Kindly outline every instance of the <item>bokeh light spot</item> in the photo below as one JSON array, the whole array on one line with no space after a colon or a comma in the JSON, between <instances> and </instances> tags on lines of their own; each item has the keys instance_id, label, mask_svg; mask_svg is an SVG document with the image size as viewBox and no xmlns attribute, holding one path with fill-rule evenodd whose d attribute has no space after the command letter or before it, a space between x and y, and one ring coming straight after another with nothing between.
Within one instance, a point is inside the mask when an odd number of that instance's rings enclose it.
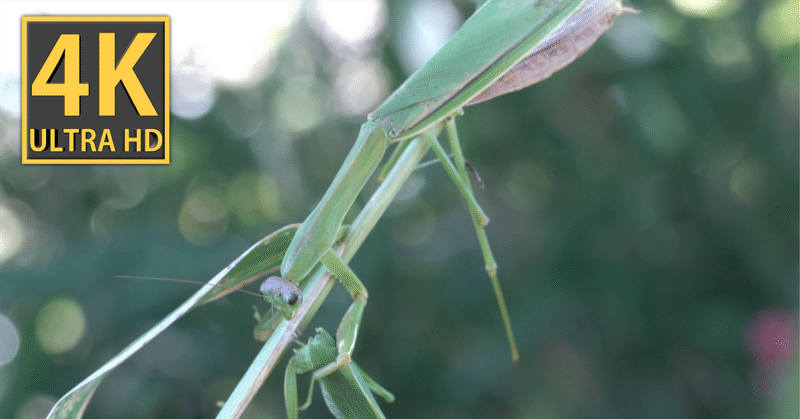
<instances>
[{"instance_id":1,"label":"bokeh light spot","mask_svg":"<svg viewBox=\"0 0 800 419\"><path fill-rule=\"evenodd\" d=\"M86 320L84 312L78 302L71 298L62 297L50 301L40 310L35 322L35 337L44 352L51 355L57 355L62 354L74 348L82 338L86 330Z\"/></svg>"},{"instance_id":2,"label":"bokeh light spot","mask_svg":"<svg viewBox=\"0 0 800 419\"><path fill-rule=\"evenodd\" d=\"M287 131L299 133L316 128L327 116L330 109L330 94L328 86L320 80L312 76L302 76L289 79L279 90L274 99L274 105L278 118Z\"/></svg>"},{"instance_id":3,"label":"bokeh light spot","mask_svg":"<svg viewBox=\"0 0 800 419\"><path fill-rule=\"evenodd\" d=\"M706 58L710 65L710 74L724 82L740 82L752 76L757 67L750 47L740 34L732 27L725 28L718 25L711 25L715 26L706 32Z\"/></svg>"},{"instance_id":4,"label":"bokeh light spot","mask_svg":"<svg viewBox=\"0 0 800 419\"><path fill-rule=\"evenodd\" d=\"M653 24L645 17L640 14L636 15L631 14L615 22L611 28L607 33L609 44L616 54L627 61L636 64L643 65L651 62L657 59L663 54L664 48L664 44L654 31Z\"/></svg>"},{"instance_id":5,"label":"bokeh light spot","mask_svg":"<svg viewBox=\"0 0 800 419\"><path fill-rule=\"evenodd\" d=\"M16 118L19 118L21 107L21 90L20 92L21 81L18 74L10 72L7 73L3 72L0 78L0 109L5 112Z\"/></svg>"},{"instance_id":6,"label":"bokeh light spot","mask_svg":"<svg viewBox=\"0 0 800 419\"><path fill-rule=\"evenodd\" d=\"M757 196L761 189L764 181L765 171L761 165L753 161L749 161L745 160L737 165L731 176L730 183L730 187L733 197L743 204L751 204Z\"/></svg>"},{"instance_id":7,"label":"bokeh light spot","mask_svg":"<svg viewBox=\"0 0 800 419\"><path fill-rule=\"evenodd\" d=\"M741 0L670 0L677 10L689 16L713 18L725 18L730 16L738 10L742 3Z\"/></svg>"},{"instance_id":8,"label":"bokeh light spot","mask_svg":"<svg viewBox=\"0 0 800 419\"><path fill-rule=\"evenodd\" d=\"M709 57L715 62L721 65L731 65L741 61L749 60L751 57L749 48L740 37L729 34L727 36L714 38L707 46Z\"/></svg>"},{"instance_id":9,"label":"bokeh light spot","mask_svg":"<svg viewBox=\"0 0 800 419\"><path fill-rule=\"evenodd\" d=\"M279 219L282 215L281 202L281 196L276 178L272 175L264 175L259 178L258 189L258 200L261 211L268 219L273 220Z\"/></svg>"},{"instance_id":10,"label":"bokeh light spot","mask_svg":"<svg viewBox=\"0 0 800 419\"><path fill-rule=\"evenodd\" d=\"M14 256L22 249L24 240L24 231L22 223L15 213L8 207L0 205L0 231L3 234L0 234L0 265Z\"/></svg>"},{"instance_id":11,"label":"bokeh light spot","mask_svg":"<svg viewBox=\"0 0 800 419\"><path fill-rule=\"evenodd\" d=\"M275 220L280 218L282 213L281 206L281 197L275 177L270 174L260 174L255 171L248 171L238 176L233 180L228 188L228 205L235 216L243 224L247 226L255 226L269 220Z\"/></svg>"},{"instance_id":12,"label":"bokeh light spot","mask_svg":"<svg viewBox=\"0 0 800 419\"><path fill-rule=\"evenodd\" d=\"M271 71L274 56L288 32L286 29L291 26L299 14L302 4L298 2L286 1L273 1L256 3L228 1L224 7L203 6L199 5L175 11L181 19L173 16L173 56L180 60L191 55L216 78L226 82L242 85L250 85L260 80Z\"/></svg>"},{"instance_id":13,"label":"bokeh light spot","mask_svg":"<svg viewBox=\"0 0 800 419\"><path fill-rule=\"evenodd\" d=\"M221 198L220 193L216 188L207 187L198 190L191 193L186 202L187 209L192 217L201 222L214 222L227 215L227 208L224 202Z\"/></svg>"},{"instance_id":14,"label":"bokeh light spot","mask_svg":"<svg viewBox=\"0 0 800 419\"><path fill-rule=\"evenodd\" d=\"M258 135L257 133L263 126L266 122L266 115L263 109L263 93L256 89L239 89L236 93L226 92L220 96L217 107L218 111L216 113L220 116L231 133L233 139L242 139L251 138Z\"/></svg>"},{"instance_id":15,"label":"bokeh light spot","mask_svg":"<svg viewBox=\"0 0 800 419\"><path fill-rule=\"evenodd\" d=\"M334 83L337 101L337 111L343 115L352 116L364 115L374 109L388 94L389 90L387 72L380 62L375 60L368 61L356 60L349 60L339 70Z\"/></svg>"},{"instance_id":16,"label":"bokeh light spot","mask_svg":"<svg viewBox=\"0 0 800 419\"><path fill-rule=\"evenodd\" d=\"M144 171L127 166L118 166L110 169L109 173L120 193L111 195L104 203L116 209L129 209L139 204L145 197L148 193L148 180Z\"/></svg>"},{"instance_id":17,"label":"bokeh light spot","mask_svg":"<svg viewBox=\"0 0 800 419\"><path fill-rule=\"evenodd\" d=\"M760 16L758 24L758 34L764 44L771 48L776 50L782 48L798 43L800 35L800 19L798 9L800 9L796 0L777 0L769 3Z\"/></svg>"},{"instance_id":18,"label":"bokeh light spot","mask_svg":"<svg viewBox=\"0 0 800 419\"><path fill-rule=\"evenodd\" d=\"M382 31L386 24L386 7L383 1L377 0L369 1L339 1L335 2L323 1L314 2L313 6L310 10L310 16L316 25L312 25L325 39L329 46L340 49L345 48L355 52L365 52L363 46L371 41Z\"/></svg>"},{"instance_id":19,"label":"bokeh light spot","mask_svg":"<svg viewBox=\"0 0 800 419\"><path fill-rule=\"evenodd\" d=\"M170 100L171 111L178 117L186 119L197 119L206 115L213 107L216 99L215 84L212 75L206 71L204 67L190 63L180 65L172 72L171 79L172 86Z\"/></svg>"},{"instance_id":20,"label":"bokeh light spot","mask_svg":"<svg viewBox=\"0 0 800 419\"><path fill-rule=\"evenodd\" d=\"M57 401L54 397L42 394L34 394L29 396L20 404L15 413L14 419L40 419L46 417Z\"/></svg>"},{"instance_id":21,"label":"bokeh light spot","mask_svg":"<svg viewBox=\"0 0 800 419\"><path fill-rule=\"evenodd\" d=\"M208 186L199 188L189 193L179 214L179 229L188 242L199 245L209 244L223 235L228 230L228 208L225 201L225 195L216 188Z\"/></svg>"},{"instance_id":22,"label":"bokeh light spot","mask_svg":"<svg viewBox=\"0 0 800 419\"><path fill-rule=\"evenodd\" d=\"M258 173L254 171L249 171L240 174L232 181L228 187L227 203L233 215L245 226L255 226L263 220L263 216L257 203L256 194L258 182Z\"/></svg>"},{"instance_id":23,"label":"bokeh light spot","mask_svg":"<svg viewBox=\"0 0 800 419\"><path fill-rule=\"evenodd\" d=\"M688 19L670 7L658 7L648 8L646 19L650 25L650 29L660 37L665 42L672 45L682 45L688 43ZM621 24L622 20L615 21L614 26L609 30L609 34L617 28L617 25ZM642 14L636 15L641 16Z\"/></svg>"},{"instance_id":24,"label":"bokeh light spot","mask_svg":"<svg viewBox=\"0 0 800 419\"><path fill-rule=\"evenodd\" d=\"M409 74L413 73L435 54L451 37L462 24L462 20L458 11L450 1L417 0L411 5L409 18L404 20L404 25L400 29L400 36L396 37L399 44L399 57L404 70Z\"/></svg>"},{"instance_id":25,"label":"bokeh light spot","mask_svg":"<svg viewBox=\"0 0 800 419\"><path fill-rule=\"evenodd\" d=\"M773 368L781 365L786 358L797 353L798 343L797 315L782 309L770 309L759 312L753 320L749 322L746 332L746 344L748 349L755 357L757 364L764 368Z\"/></svg>"},{"instance_id":26,"label":"bokeh light spot","mask_svg":"<svg viewBox=\"0 0 800 419\"><path fill-rule=\"evenodd\" d=\"M0 314L0 367L8 364L13 361L17 354L20 346L20 338L19 333L16 327L13 323L7 316Z\"/></svg>"}]
</instances>

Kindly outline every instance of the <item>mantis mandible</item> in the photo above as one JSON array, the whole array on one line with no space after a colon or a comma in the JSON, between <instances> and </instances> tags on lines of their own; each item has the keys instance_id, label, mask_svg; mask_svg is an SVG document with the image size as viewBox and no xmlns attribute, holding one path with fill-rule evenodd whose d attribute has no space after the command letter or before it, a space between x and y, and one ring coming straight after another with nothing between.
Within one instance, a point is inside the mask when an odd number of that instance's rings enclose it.
<instances>
[{"instance_id":1,"label":"mantis mandible","mask_svg":"<svg viewBox=\"0 0 800 419\"><path fill-rule=\"evenodd\" d=\"M337 330L338 366L345 365L351 356L367 297L366 288L332 249L344 217L369 178L378 166L389 144L400 143L386 166L390 166L410 140L421 135L426 139L467 203L499 306L514 362L519 358L509 317L497 276L497 266L484 231L489 220L473 195L456 131L454 116L465 106L530 85L547 77L579 56L609 27L616 16L631 10L622 6L620 0L520 1L490 1L482 5L440 51L395 91L363 124L354 145L326 193L297 231L282 261L281 272L283 278L299 283L319 261L350 291L354 301ZM445 125L455 159L453 164L434 135Z\"/></svg>"}]
</instances>

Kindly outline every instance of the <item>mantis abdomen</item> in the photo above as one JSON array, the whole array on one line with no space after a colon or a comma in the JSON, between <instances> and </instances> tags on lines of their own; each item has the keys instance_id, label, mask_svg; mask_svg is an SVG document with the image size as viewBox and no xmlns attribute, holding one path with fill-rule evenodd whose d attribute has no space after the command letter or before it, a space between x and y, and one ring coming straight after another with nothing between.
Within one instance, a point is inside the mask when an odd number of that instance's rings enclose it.
<instances>
[{"instance_id":1,"label":"mantis abdomen","mask_svg":"<svg viewBox=\"0 0 800 419\"><path fill-rule=\"evenodd\" d=\"M555 30L550 34L528 55L513 67L499 79L470 101L467 105L479 103L501 95L522 89L550 77L553 73L565 67L589 49L600 36L610 28L615 18L624 13L638 11L623 6L619 0L615 0L610 3L606 1L584 3L573 13Z\"/></svg>"}]
</instances>

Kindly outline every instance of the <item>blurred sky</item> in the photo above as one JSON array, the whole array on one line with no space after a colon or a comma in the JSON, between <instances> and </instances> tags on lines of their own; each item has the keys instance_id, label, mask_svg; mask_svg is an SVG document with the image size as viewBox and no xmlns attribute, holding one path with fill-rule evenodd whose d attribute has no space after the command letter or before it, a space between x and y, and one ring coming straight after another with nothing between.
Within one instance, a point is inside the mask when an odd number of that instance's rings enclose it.
<instances>
[{"instance_id":1,"label":"blurred sky","mask_svg":"<svg viewBox=\"0 0 800 419\"><path fill-rule=\"evenodd\" d=\"M0 79L0 108L18 118L20 107L20 16L45 14L62 15L128 15L146 12L150 15L169 15L171 19L171 39L175 100L200 101L184 116L198 118L213 105L212 81L233 84L254 84L268 75L272 67L271 60L291 26L300 17L303 1L230 1L223 3L212 1L120 1L99 3L95 1L4 1L0 2ZM364 41L372 39L383 30L386 23L386 5L381 1L328 1L314 3L310 10L322 33L331 41L357 50ZM400 57L401 63L409 73L417 68L438 50L462 23L450 1L420 1L412 1L410 26L401 32L414 35L396 40L405 55ZM797 38L797 2L775 2L760 28L762 39L774 44L782 44ZM616 51L631 61L645 61L658 57L659 37L651 31L634 31L641 37L624 39L624 34L632 31L611 30L615 37ZM743 0L670 0L674 7L687 16L725 20L743 5ZM710 51L713 58L724 61L746 60L746 48L727 45L724 51ZM663 25L656 28L661 38L669 39L670 32L676 30ZM641 20L627 19L635 24Z\"/></svg>"},{"instance_id":2,"label":"blurred sky","mask_svg":"<svg viewBox=\"0 0 800 419\"><path fill-rule=\"evenodd\" d=\"M74 2L52 1L3 1L0 5L0 25L3 29L0 45L0 85L3 93L0 106L15 116L19 115L20 40L20 16L49 14L58 15L133 15L145 12L149 15L167 15L171 17L172 67L178 69L180 64L188 61L201 67L215 80L222 83L241 84L257 82L269 72L273 55L282 42L287 31L299 16L303 3L294 1L228 1L223 8L221 2L203 1L194 2L176 1L128 1L112 2L78 1ZM376 34L385 25L385 8L382 2L343 2L333 7L324 2L314 9L319 11L316 15L323 30L345 43L353 44Z\"/></svg>"}]
</instances>

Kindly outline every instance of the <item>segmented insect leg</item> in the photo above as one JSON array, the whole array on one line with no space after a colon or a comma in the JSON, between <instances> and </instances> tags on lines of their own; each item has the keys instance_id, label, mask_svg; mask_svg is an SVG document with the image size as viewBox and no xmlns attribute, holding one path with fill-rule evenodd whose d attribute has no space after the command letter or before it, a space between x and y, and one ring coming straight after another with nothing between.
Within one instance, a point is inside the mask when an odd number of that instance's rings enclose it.
<instances>
[{"instance_id":1,"label":"segmented insect leg","mask_svg":"<svg viewBox=\"0 0 800 419\"><path fill-rule=\"evenodd\" d=\"M474 226L480 245L485 264L485 268L490 277L495 295L498 303L512 354L512 360L515 362L519 360L519 355L514 336L507 308L497 275L497 264L492 252L490 246L486 233L483 227L475 216L471 213ZM446 127L451 149L459 175L464 183L471 189L471 185L467 171L455 124L455 114L447 119Z\"/></svg>"}]
</instances>

